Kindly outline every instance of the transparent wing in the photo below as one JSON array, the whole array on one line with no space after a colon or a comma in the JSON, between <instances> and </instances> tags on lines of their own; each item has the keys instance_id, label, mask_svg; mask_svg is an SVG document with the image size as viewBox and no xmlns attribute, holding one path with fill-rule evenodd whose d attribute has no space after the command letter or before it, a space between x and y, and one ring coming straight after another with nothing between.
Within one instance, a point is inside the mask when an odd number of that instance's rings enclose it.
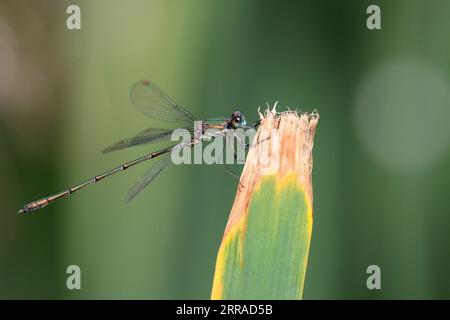
<instances>
[{"instance_id":1,"label":"transparent wing","mask_svg":"<svg viewBox=\"0 0 450 320\"><path fill-rule=\"evenodd\" d=\"M230 120L230 118L222 117L214 117L212 118L208 118L204 121L209 122L213 122L211 123L217 122L222 123Z\"/></svg>"},{"instance_id":2,"label":"transparent wing","mask_svg":"<svg viewBox=\"0 0 450 320\"><path fill-rule=\"evenodd\" d=\"M165 128L163 129L159 128L155 128L151 127L140 131L133 137L138 137L152 135L167 132L171 132L175 129L171 129Z\"/></svg>"},{"instance_id":3,"label":"transparent wing","mask_svg":"<svg viewBox=\"0 0 450 320\"><path fill-rule=\"evenodd\" d=\"M124 201L128 202L132 200L144 189L148 186L165 167L171 163L170 152L167 155L163 156L163 158L147 171L135 185L131 188L126 197Z\"/></svg>"},{"instance_id":4,"label":"transparent wing","mask_svg":"<svg viewBox=\"0 0 450 320\"><path fill-rule=\"evenodd\" d=\"M170 138L173 131L173 129L161 129L149 128L139 133L134 137L118 141L112 145L109 146L102 151L103 153L107 153L118 150L138 145L148 144L153 143L164 140Z\"/></svg>"},{"instance_id":5,"label":"transparent wing","mask_svg":"<svg viewBox=\"0 0 450 320\"><path fill-rule=\"evenodd\" d=\"M114 151L123 149L134 146L154 143L169 139L175 129L163 129L149 128L140 132L136 135L134 137L120 140L102 150L103 153L108 153ZM182 128L192 133L193 131L193 127Z\"/></svg>"},{"instance_id":6,"label":"transparent wing","mask_svg":"<svg viewBox=\"0 0 450 320\"><path fill-rule=\"evenodd\" d=\"M144 114L154 119L169 122L191 122L195 121L195 117L187 110L181 107L173 100L153 83L147 80L142 80L133 85L130 92L130 98L132 102L137 108L140 111Z\"/></svg>"}]
</instances>

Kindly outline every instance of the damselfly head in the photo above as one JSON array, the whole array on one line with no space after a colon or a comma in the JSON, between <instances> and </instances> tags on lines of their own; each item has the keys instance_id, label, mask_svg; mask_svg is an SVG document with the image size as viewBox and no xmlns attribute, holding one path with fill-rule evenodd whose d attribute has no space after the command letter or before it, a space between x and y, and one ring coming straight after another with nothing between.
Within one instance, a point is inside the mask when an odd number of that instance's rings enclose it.
<instances>
[{"instance_id":1,"label":"damselfly head","mask_svg":"<svg viewBox=\"0 0 450 320\"><path fill-rule=\"evenodd\" d=\"M243 113L239 111L234 111L232 115L231 116L230 124L233 129L236 129L246 126L246 119Z\"/></svg>"}]
</instances>

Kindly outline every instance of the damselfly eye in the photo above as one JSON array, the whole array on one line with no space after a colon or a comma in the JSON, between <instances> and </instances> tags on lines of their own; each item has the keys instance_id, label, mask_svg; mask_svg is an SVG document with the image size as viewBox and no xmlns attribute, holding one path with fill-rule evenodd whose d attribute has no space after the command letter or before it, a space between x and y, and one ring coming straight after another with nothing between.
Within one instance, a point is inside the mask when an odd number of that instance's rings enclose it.
<instances>
[{"instance_id":1,"label":"damselfly eye","mask_svg":"<svg viewBox=\"0 0 450 320\"><path fill-rule=\"evenodd\" d=\"M243 127L241 126L245 125L245 118L243 114L239 111L234 111L231 117L231 121L230 122L233 129L237 129Z\"/></svg>"},{"instance_id":2,"label":"damselfly eye","mask_svg":"<svg viewBox=\"0 0 450 320\"><path fill-rule=\"evenodd\" d=\"M236 129L240 127L240 123L235 119L232 119L231 122L231 127L234 129Z\"/></svg>"}]
</instances>

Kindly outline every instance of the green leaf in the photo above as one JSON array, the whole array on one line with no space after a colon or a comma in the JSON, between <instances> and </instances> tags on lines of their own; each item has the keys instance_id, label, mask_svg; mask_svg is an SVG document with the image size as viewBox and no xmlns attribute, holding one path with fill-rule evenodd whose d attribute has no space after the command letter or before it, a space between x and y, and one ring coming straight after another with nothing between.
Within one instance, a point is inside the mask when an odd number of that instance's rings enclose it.
<instances>
[{"instance_id":1,"label":"green leaf","mask_svg":"<svg viewBox=\"0 0 450 320\"><path fill-rule=\"evenodd\" d=\"M302 298L311 238L313 221L311 170L312 166L312 142L318 118L316 114L299 116L295 113L288 113L277 117L270 115L262 125L262 130L276 128L276 133L272 132L270 143L267 143L254 152L249 154L241 181L243 186L239 188L218 254L211 299L298 299ZM269 155L274 161L269 161L265 167L261 161L248 161L261 155Z\"/></svg>"},{"instance_id":2,"label":"green leaf","mask_svg":"<svg viewBox=\"0 0 450 320\"><path fill-rule=\"evenodd\" d=\"M295 175L289 175L280 180L273 176L264 177L260 185L254 192L247 215L246 223L235 225L236 231L229 233L219 254L223 263L216 288L222 292L213 292L213 298L228 299L301 299L306 271L312 226L312 210L301 187L299 186Z\"/></svg>"}]
</instances>

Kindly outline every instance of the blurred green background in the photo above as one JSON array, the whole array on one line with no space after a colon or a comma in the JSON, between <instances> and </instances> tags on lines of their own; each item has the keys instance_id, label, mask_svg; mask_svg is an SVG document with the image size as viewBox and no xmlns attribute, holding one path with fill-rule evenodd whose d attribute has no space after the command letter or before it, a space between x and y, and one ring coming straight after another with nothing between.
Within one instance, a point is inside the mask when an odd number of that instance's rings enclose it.
<instances>
[{"instance_id":1,"label":"blurred green background","mask_svg":"<svg viewBox=\"0 0 450 320\"><path fill-rule=\"evenodd\" d=\"M450 188L450 86L450 1L385 1L237 1L178 0L154 1L30 1L4 0L0 6L0 298L66 298L209 299L216 256L236 189L236 181L218 166L171 166L136 200L126 205L122 200L129 189L151 163L144 164L47 207L37 215L19 216L15 213L23 204L49 193L56 192L160 146L147 146L105 155L100 152L107 145L151 126L162 127L158 122L143 116L133 108L127 96L131 85L140 79L150 78L178 102L200 117L227 116L238 106L250 120L257 120L257 107L279 100L279 106L292 106L308 112L317 108L321 115L314 148L314 226L304 299L450 298L450 198L447 193ZM66 267L72 264L81 266L82 290L66 290ZM71 31L66 28L66 7L72 3L81 6L81 30ZM366 9L371 3L381 6L381 30L366 29ZM372 264L380 265L382 290L368 291L366 268Z\"/></svg>"}]
</instances>

